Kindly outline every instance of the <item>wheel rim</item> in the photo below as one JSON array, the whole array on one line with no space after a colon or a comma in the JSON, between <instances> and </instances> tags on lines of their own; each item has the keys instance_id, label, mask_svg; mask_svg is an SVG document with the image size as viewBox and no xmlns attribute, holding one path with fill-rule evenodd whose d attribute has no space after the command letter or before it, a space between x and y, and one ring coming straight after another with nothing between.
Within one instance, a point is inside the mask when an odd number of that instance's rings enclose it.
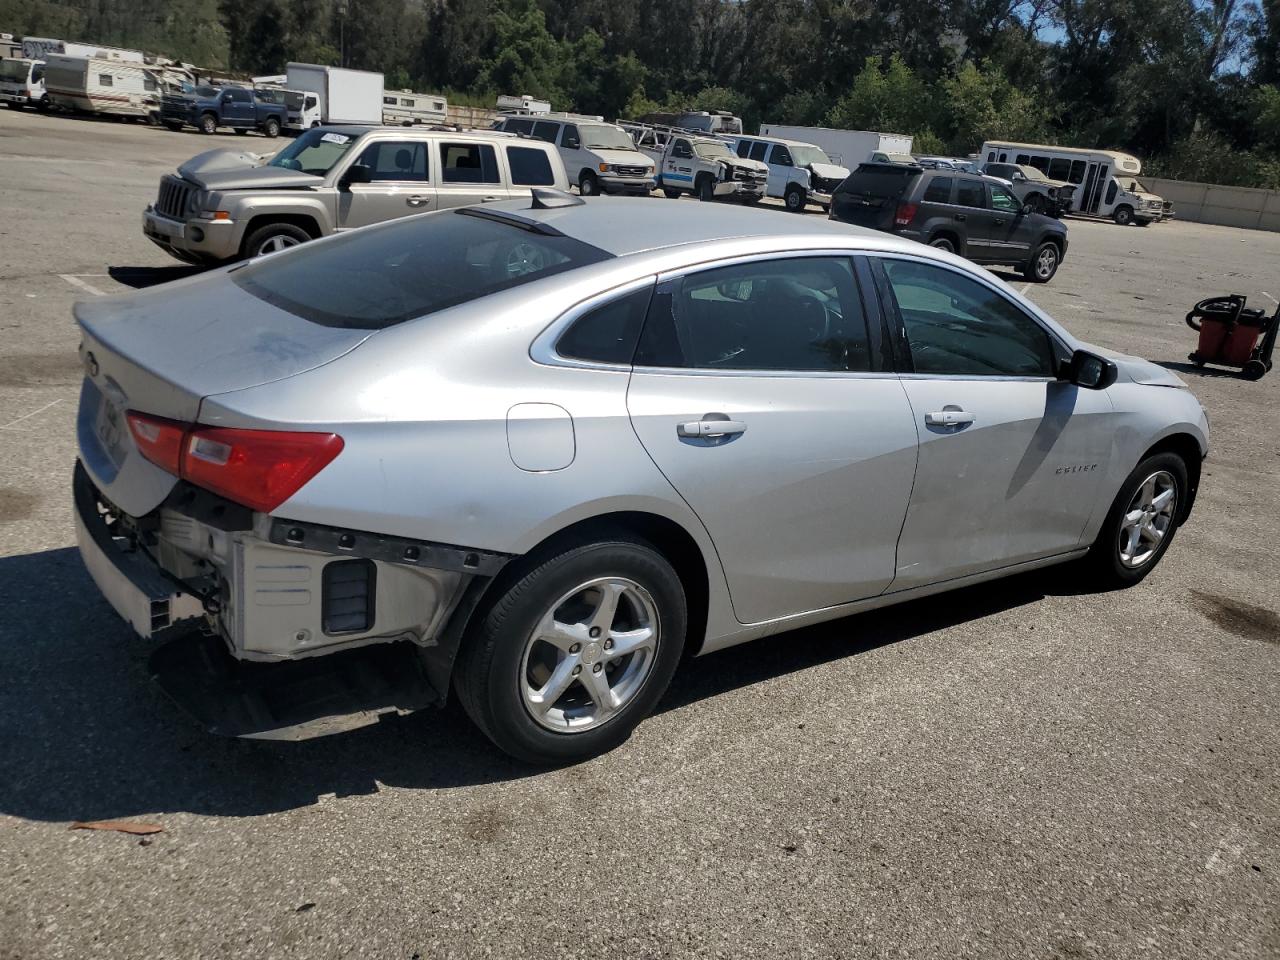
<instances>
[{"instance_id":1,"label":"wheel rim","mask_svg":"<svg viewBox=\"0 0 1280 960\"><path fill-rule=\"evenodd\" d=\"M1136 491L1122 519L1118 537L1118 548L1121 564L1130 569L1141 567L1152 559L1172 528L1177 504L1177 482L1169 471L1159 471L1146 478Z\"/></svg>"},{"instance_id":2,"label":"wheel rim","mask_svg":"<svg viewBox=\"0 0 1280 960\"><path fill-rule=\"evenodd\" d=\"M593 179L589 177L584 177L579 185L580 193L584 195L594 195L595 191L595 183Z\"/></svg>"},{"instance_id":3,"label":"wheel rim","mask_svg":"<svg viewBox=\"0 0 1280 960\"><path fill-rule=\"evenodd\" d=\"M518 678L524 705L537 724L559 733L580 733L608 722L634 699L652 671L660 638L660 623L655 603L647 590L634 581L618 576L590 580L565 593L547 610L526 642Z\"/></svg>"},{"instance_id":4,"label":"wheel rim","mask_svg":"<svg viewBox=\"0 0 1280 960\"><path fill-rule=\"evenodd\" d=\"M271 236L260 245L257 251L258 256L281 251L299 244L300 242L297 238L283 234Z\"/></svg>"},{"instance_id":5,"label":"wheel rim","mask_svg":"<svg viewBox=\"0 0 1280 960\"><path fill-rule=\"evenodd\" d=\"M799 208L801 204L801 195L795 191L787 195L786 204L790 209L794 210Z\"/></svg>"},{"instance_id":6,"label":"wheel rim","mask_svg":"<svg viewBox=\"0 0 1280 960\"><path fill-rule=\"evenodd\" d=\"M1056 267L1056 251L1051 247L1046 247L1039 255L1037 259L1036 270L1038 276L1043 279L1049 278L1053 273Z\"/></svg>"},{"instance_id":7,"label":"wheel rim","mask_svg":"<svg viewBox=\"0 0 1280 960\"><path fill-rule=\"evenodd\" d=\"M953 246L948 240L938 239L940 240L935 240L930 244L935 248L950 252L953 252Z\"/></svg>"}]
</instances>

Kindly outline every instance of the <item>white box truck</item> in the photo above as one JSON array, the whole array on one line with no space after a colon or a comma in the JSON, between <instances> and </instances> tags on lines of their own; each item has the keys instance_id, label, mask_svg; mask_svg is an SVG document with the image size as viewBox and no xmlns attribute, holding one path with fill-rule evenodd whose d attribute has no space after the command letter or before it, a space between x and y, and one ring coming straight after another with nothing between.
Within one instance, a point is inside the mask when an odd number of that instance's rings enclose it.
<instances>
[{"instance_id":1,"label":"white box truck","mask_svg":"<svg viewBox=\"0 0 1280 960\"><path fill-rule=\"evenodd\" d=\"M356 70L320 65L289 62L287 66L287 89L315 94L318 100L320 122L324 124L382 124L384 78L382 73Z\"/></svg>"},{"instance_id":2,"label":"white box truck","mask_svg":"<svg viewBox=\"0 0 1280 960\"><path fill-rule=\"evenodd\" d=\"M822 147L832 161L853 170L858 164L874 160L909 160L913 144L912 136L868 131L861 131L816 127L765 124L760 127L760 135L806 142Z\"/></svg>"}]
</instances>

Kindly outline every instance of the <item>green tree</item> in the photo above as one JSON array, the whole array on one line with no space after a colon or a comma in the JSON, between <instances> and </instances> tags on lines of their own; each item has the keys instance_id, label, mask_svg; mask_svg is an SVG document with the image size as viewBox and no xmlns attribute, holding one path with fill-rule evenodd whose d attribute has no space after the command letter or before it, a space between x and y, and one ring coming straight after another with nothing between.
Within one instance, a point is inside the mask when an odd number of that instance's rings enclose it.
<instances>
[{"instance_id":1,"label":"green tree","mask_svg":"<svg viewBox=\"0 0 1280 960\"><path fill-rule=\"evenodd\" d=\"M966 60L953 76L945 78L941 84L941 109L938 115L940 123L944 122L943 135L951 152L963 155L978 149L984 140L996 138L1029 141L1045 139L1049 110L1040 91L1026 91L1014 86L1002 72L988 63L980 65Z\"/></svg>"}]
</instances>

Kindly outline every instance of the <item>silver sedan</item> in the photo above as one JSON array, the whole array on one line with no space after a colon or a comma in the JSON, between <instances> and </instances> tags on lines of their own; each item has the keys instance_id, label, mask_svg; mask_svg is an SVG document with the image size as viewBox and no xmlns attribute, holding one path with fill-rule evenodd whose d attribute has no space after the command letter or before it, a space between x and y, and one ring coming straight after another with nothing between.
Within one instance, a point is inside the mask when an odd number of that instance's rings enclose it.
<instances>
[{"instance_id":1,"label":"silver sedan","mask_svg":"<svg viewBox=\"0 0 1280 960\"><path fill-rule=\"evenodd\" d=\"M138 632L175 650L217 649L199 662L218 676L200 684L189 664L179 685L209 711L210 690L236 702L209 725L230 734L288 735L302 706L319 714L444 702L452 688L471 717L500 748L532 762L569 762L616 746L654 708L686 651L699 655L770 634L1047 565L1074 562L1081 574L1115 588L1137 583L1155 567L1191 509L1208 446L1205 413L1184 384L1159 366L1085 345L994 276L956 257L909 241L817 220L727 206L590 200L539 190L534 198L429 214L327 239L138 294L78 305L84 367L75 491L80 550L103 595ZM378 675L402 690L389 700L303 696L327 662L350 689L369 672L356 663L396 651L401 665Z\"/></svg>"}]
</instances>

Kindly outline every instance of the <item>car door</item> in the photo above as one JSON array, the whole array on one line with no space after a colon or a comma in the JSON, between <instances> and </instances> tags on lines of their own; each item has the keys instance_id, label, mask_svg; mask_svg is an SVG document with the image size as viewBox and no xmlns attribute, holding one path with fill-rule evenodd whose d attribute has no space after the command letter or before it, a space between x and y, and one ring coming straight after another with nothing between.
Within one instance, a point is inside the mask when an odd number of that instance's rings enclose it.
<instances>
[{"instance_id":1,"label":"car door","mask_svg":"<svg viewBox=\"0 0 1280 960\"><path fill-rule=\"evenodd\" d=\"M558 143L570 182L574 185L578 183L582 171L591 166L590 161L581 147L581 139L576 124L564 124L560 130Z\"/></svg>"},{"instance_id":2,"label":"car door","mask_svg":"<svg viewBox=\"0 0 1280 960\"><path fill-rule=\"evenodd\" d=\"M1023 213L1021 204L1011 191L998 183L987 183L989 206L992 214L990 244L992 258L999 254L1009 262L1021 262L1030 258L1032 244L1036 237L1032 219Z\"/></svg>"},{"instance_id":3,"label":"car door","mask_svg":"<svg viewBox=\"0 0 1280 960\"><path fill-rule=\"evenodd\" d=\"M768 156L768 192L770 196L784 197L788 185L792 182L794 170L793 165L793 159L788 148L782 144L772 144Z\"/></svg>"},{"instance_id":4,"label":"car door","mask_svg":"<svg viewBox=\"0 0 1280 960\"><path fill-rule=\"evenodd\" d=\"M662 170L662 178L675 187L691 187L694 179L693 170L693 151L690 142L684 138L676 138L666 152Z\"/></svg>"},{"instance_id":5,"label":"car door","mask_svg":"<svg viewBox=\"0 0 1280 960\"><path fill-rule=\"evenodd\" d=\"M704 523L721 557L737 619L753 623L878 595L893 579L896 542L905 513L915 465L917 438L903 386L882 364L878 323L868 326L851 257L791 255L761 258L662 278L651 304L629 386L628 407L637 436L664 475Z\"/></svg>"},{"instance_id":6,"label":"car door","mask_svg":"<svg viewBox=\"0 0 1280 960\"><path fill-rule=\"evenodd\" d=\"M354 228L431 210L436 208L436 193L430 182L430 141L386 139L370 142L347 169L339 180L336 209L339 230Z\"/></svg>"},{"instance_id":7,"label":"car door","mask_svg":"<svg viewBox=\"0 0 1280 960\"><path fill-rule=\"evenodd\" d=\"M920 442L911 501L898 545L895 591L1065 553L1078 548L1111 454L1115 417L1109 395L1055 379L1055 372L1068 351L1045 326L1000 290L998 280L980 279L951 266L909 257L885 255L874 264Z\"/></svg>"},{"instance_id":8,"label":"car door","mask_svg":"<svg viewBox=\"0 0 1280 960\"><path fill-rule=\"evenodd\" d=\"M988 207L985 181L976 178L960 177L956 183L953 196L954 209L952 216L964 238L962 254L976 262L988 262L992 255L993 245L994 217Z\"/></svg>"},{"instance_id":9,"label":"car door","mask_svg":"<svg viewBox=\"0 0 1280 960\"><path fill-rule=\"evenodd\" d=\"M439 157L437 187L437 202L440 209L507 199L510 195L508 188L502 181L494 145L487 143L441 140L438 144Z\"/></svg>"}]
</instances>

